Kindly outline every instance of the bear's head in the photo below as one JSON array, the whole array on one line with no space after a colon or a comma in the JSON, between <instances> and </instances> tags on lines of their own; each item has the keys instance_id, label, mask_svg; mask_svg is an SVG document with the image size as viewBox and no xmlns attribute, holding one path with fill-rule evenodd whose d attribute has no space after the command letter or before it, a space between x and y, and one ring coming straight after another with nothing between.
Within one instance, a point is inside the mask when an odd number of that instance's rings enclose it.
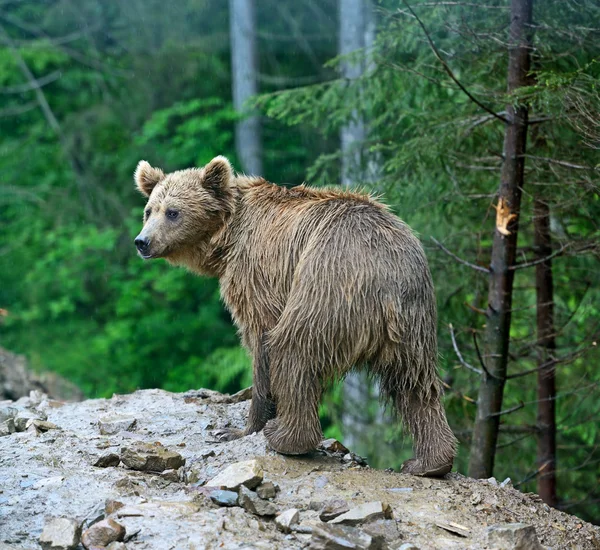
<instances>
[{"instance_id":1,"label":"bear's head","mask_svg":"<svg viewBox=\"0 0 600 550\"><path fill-rule=\"evenodd\" d=\"M153 167L145 161L140 161L134 175L136 187L148 200L144 213L144 223L142 231L135 239L135 244L139 254L143 259L164 258L172 263L185 264L203 262L200 256L213 236L225 223L231 214L233 207L233 172L230 162L224 157L218 156L202 168L193 168L166 174L161 170Z\"/></svg>"}]
</instances>

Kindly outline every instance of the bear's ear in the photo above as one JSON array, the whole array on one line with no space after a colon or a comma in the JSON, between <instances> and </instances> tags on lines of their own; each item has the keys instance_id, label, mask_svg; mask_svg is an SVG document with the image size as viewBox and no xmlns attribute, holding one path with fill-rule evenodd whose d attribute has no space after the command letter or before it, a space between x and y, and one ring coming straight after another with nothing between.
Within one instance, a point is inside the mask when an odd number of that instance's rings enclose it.
<instances>
[{"instance_id":1,"label":"bear's ear","mask_svg":"<svg viewBox=\"0 0 600 550\"><path fill-rule=\"evenodd\" d=\"M165 175L162 169L154 168L146 161L142 160L138 164L134 174L134 180L137 188L141 193L147 197L149 197L152 191L157 184L164 179Z\"/></svg>"},{"instance_id":2,"label":"bear's ear","mask_svg":"<svg viewBox=\"0 0 600 550\"><path fill-rule=\"evenodd\" d=\"M229 186L233 177L233 170L231 165L227 158L223 156L217 156L210 161L205 167L204 174L203 186L208 189L211 189L215 191Z\"/></svg>"}]
</instances>

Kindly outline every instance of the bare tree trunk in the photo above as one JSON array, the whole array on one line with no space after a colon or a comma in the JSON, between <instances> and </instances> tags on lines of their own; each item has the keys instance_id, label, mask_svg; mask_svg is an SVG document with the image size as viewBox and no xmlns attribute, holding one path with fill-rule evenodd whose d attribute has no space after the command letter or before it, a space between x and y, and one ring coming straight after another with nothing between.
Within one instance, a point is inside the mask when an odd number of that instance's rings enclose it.
<instances>
[{"instance_id":1,"label":"bare tree trunk","mask_svg":"<svg viewBox=\"0 0 600 550\"><path fill-rule=\"evenodd\" d=\"M556 491L556 425L555 402L556 391L555 378L555 364L553 357L555 341L552 260L548 258L552 252L550 228L550 214L548 205L537 195L534 202L534 221L536 260L547 258L536 265L536 295L537 317L538 359L538 410L537 418L538 438L537 452L538 482L538 493L547 505L556 507L558 503Z\"/></svg>"},{"instance_id":2,"label":"bare tree trunk","mask_svg":"<svg viewBox=\"0 0 600 550\"><path fill-rule=\"evenodd\" d=\"M369 414L369 403L374 399L373 385L364 372L351 372L344 381L344 400L341 421L345 444L354 451L367 453L372 442L368 441L368 427L373 421ZM370 0L339 0L339 55L346 55L372 46L375 38L375 21ZM365 166L362 157L362 147L367 135L365 122L353 112L353 119L340 130L342 161L342 169L341 184L347 187L359 181L375 181L377 168L375 158ZM372 63L367 54L354 61L344 61L342 68L342 75L349 80L357 79L367 70ZM383 419L383 410L380 406L375 418Z\"/></svg>"},{"instance_id":3,"label":"bare tree trunk","mask_svg":"<svg viewBox=\"0 0 600 550\"><path fill-rule=\"evenodd\" d=\"M255 7L254 0L229 0L230 14L230 35L232 70L232 87L234 108L241 113L245 112L245 103L251 97L256 95L258 91L257 79L258 65L255 25ZM259 115L250 114L236 123L235 132L236 151L245 172L258 175L263 174L262 159L261 124Z\"/></svg>"},{"instance_id":4,"label":"bare tree trunk","mask_svg":"<svg viewBox=\"0 0 600 550\"><path fill-rule=\"evenodd\" d=\"M367 25L367 11L370 7L367 0L339 0L339 55L347 55L364 48L367 34L371 29ZM356 176L361 174L362 163L361 158L361 146L366 137L365 123L355 111L350 122L340 130L342 161L342 174L341 179L342 185L351 185L356 182ZM360 59L351 60L345 60L342 65L342 76L350 81L359 78L365 70L364 61Z\"/></svg>"},{"instance_id":5,"label":"bare tree trunk","mask_svg":"<svg viewBox=\"0 0 600 550\"><path fill-rule=\"evenodd\" d=\"M482 378L479 391L476 417L470 452L469 475L475 478L485 478L493 476L493 471L508 357L514 272L518 230L518 218L521 202L521 193L524 182L524 157L527 139L528 107L522 104L508 104L507 109L507 120L504 141L504 159L498 196L496 227L493 241L488 295L487 320L485 334L485 357L486 371ZM508 78L508 93L528 84L528 73L530 68L532 8L534 0L511 0Z\"/></svg>"}]
</instances>

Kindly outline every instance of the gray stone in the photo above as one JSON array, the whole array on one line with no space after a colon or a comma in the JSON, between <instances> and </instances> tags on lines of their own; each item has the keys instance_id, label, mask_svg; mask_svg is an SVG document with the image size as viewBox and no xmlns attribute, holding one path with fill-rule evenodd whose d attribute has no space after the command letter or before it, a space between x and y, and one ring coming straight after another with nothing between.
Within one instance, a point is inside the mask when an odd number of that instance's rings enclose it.
<instances>
[{"instance_id":1,"label":"gray stone","mask_svg":"<svg viewBox=\"0 0 600 550\"><path fill-rule=\"evenodd\" d=\"M0 423L2 423L10 419L14 419L14 418L18 413L19 412L17 408L8 406L9 407L4 407L0 408Z\"/></svg>"},{"instance_id":2,"label":"gray stone","mask_svg":"<svg viewBox=\"0 0 600 550\"><path fill-rule=\"evenodd\" d=\"M104 507L106 515L110 515L114 513L125 506L125 504L119 501L112 499L106 499Z\"/></svg>"},{"instance_id":3,"label":"gray stone","mask_svg":"<svg viewBox=\"0 0 600 550\"><path fill-rule=\"evenodd\" d=\"M376 520L365 524L361 527L364 532L372 536L381 536L389 544L401 541L403 538L403 533L400 528L400 523L393 519L385 519L381 520Z\"/></svg>"},{"instance_id":4,"label":"gray stone","mask_svg":"<svg viewBox=\"0 0 600 550\"><path fill-rule=\"evenodd\" d=\"M170 469L163 471L159 476L167 481L174 482L178 482L180 479L178 470L174 469Z\"/></svg>"},{"instance_id":5,"label":"gray stone","mask_svg":"<svg viewBox=\"0 0 600 550\"><path fill-rule=\"evenodd\" d=\"M333 438L322 441L320 447L324 450L331 453L340 453L344 455L348 454L350 451L341 443L337 440Z\"/></svg>"},{"instance_id":6,"label":"gray stone","mask_svg":"<svg viewBox=\"0 0 600 550\"><path fill-rule=\"evenodd\" d=\"M110 543L106 548L106 550L127 550L127 549L126 545L122 542L115 541L115 542Z\"/></svg>"},{"instance_id":7,"label":"gray stone","mask_svg":"<svg viewBox=\"0 0 600 550\"><path fill-rule=\"evenodd\" d=\"M24 432L31 425L30 421L35 420L43 421L48 418L44 415L35 413L31 411L25 410L21 410L14 418L14 424L17 432Z\"/></svg>"},{"instance_id":8,"label":"gray stone","mask_svg":"<svg viewBox=\"0 0 600 550\"><path fill-rule=\"evenodd\" d=\"M14 423L14 419L10 418L1 423L0 424L0 437L5 436L7 436L15 432L16 430Z\"/></svg>"},{"instance_id":9,"label":"gray stone","mask_svg":"<svg viewBox=\"0 0 600 550\"><path fill-rule=\"evenodd\" d=\"M242 485L250 489L257 487L263 481L263 471L260 463L256 460L250 460L235 463L227 467L211 480L206 483L206 487L218 487L230 490L238 490Z\"/></svg>"},{"instance_id":10,"label":"gray stone","mask_svg":"<svg viewBox=\"0 0 600 550\"><path fill-rule=\"evenodd\" d=\"M279 486L269 481L270 482L264 482L259 485L256 489L258 496L263 499L270 499L275 497L279 489Z\"/></svg>"},{"instance_id":11,"label":"gray stone","mask_svg":"<svg viewBox=\"0 0 600 550\"><path fill-rule=\"evenodd\" d=\"M329 523L336 524L356 525L358 524L379 519L392 519L392 510L389 504L378 501L373 501L371 502L365 503L351 509L347 512L340 515Z\"/></svg>"},{"instance_id":12,"label":"gray stone","mask_svg":"<svg viewBox=\"0 0 600 550\"><path fill-rule=\"evenodd\" d=\"M26 426L26 430L33 426L37 431L42 432L46 432L50 430L61 429L57 425L53 423L46 420L32 419L27 422Z\"/></svg>"},{"instance_id":13,"label":"gray stone","mask_svg":"<svg viewBox=\"0 0 600 550\"><path fill-rule=\"evenodd\" d=\"M349 507L346 501L342 500L332 500L324 503L323 507L321 509L319 514L319 518L324 522L328 522L332 520L349 511Z\"/></svg>"},{"instance_id":14,"label":"gray stone","mask_svg":"<svg viewBox=\"0 0 600 550\"><path fill-rule=\"evenodd\" d=\"M238 496L237 492L225 490L217 489L210 492L209 497L214 503L220 506L232 507L238 505Z\"/></svg>"},{"instance_id":15,"label":"gray stone","mask_svg":"<svg viewBox=\"0 0 600 550\"><path fill-rule=\"evenodd\" d=\"M262 499L254 492L248 489L244 484L239 487L239 497L238 499L239 505L251 513L260 516L275 516L278 510L274 504L268 501Z\"/></svg>"},{"instance_id":16,"label":"gray stone","mask_svg":"<svg viewBox=\"0 0 600 550\"><path fill-rule=\"evenodd\" d=\"M543 550L542 544L540 544L533 526L521 523L515 523L511 524L498 524L488 527L487 532L487 542L489 546L495 550Z\"/></svg>"},{"instance_id":17,"label":"gray stone","mask_svg":"<svg viewBox=\"0 0 600 550\"><path fill-rule=\"evenodd\" d=\"M275 518L275 522L277 529L284 533L290 533L293 527L298 524L299 518L299 509L293 508L284 511Z\"/></svg>"},{"instance_id":18,"label":"gray stone","mask_svg":"<svg viewBox=\"0 0 600 550\"><path fill-rule=\"evenodd\" d=\"M419 547L411 543L404 543L397 549L400 550L420 550Z\"/></svg>"},{"instance_id":19,"label":"gray stone","mask_svg":"<svg viewBox=\"0 0 600 550\"><path fill-rule=\"evenodd\" d=\"M234 394L230 396L230 403L238 403L252 399L252 386L241 390Z\"/></svg>"},{"instance_id":20,"label":"gray stone","mask_svg":"<svg viewBox=\"0 0 600 550\"><path fill-rule=\"evenodd\" d=\"M45 523L39 540L40 544L44 550L72 550L79 544L81 535L81 527L79 522L75 519L62 517L56 517L54 518L48 518Z\"/></svg>"},{"instance_id":21,"label":"gray stone","mask_svg":"<svg viewBox=\"0 0 600 550\"><path fill-rule=\"evenodd\" d=\"M126 467L134 470L154 472L162 472L169 469L177 469L185 464L185 460L179 453L168 450L160 444L137 443L129 447L121 447L121 461Z\"/></svg>"},{"instance_id":22,"label":"gray stone","mask_svg":"<svg viewBox=\"0 0 600 550\"><path fill-rule=\"evenodd\" d=\"M81 537L81 541L85 548L101 547L106 547L111 543L117 541L123 541L126 534L126 528L114 520L109 518L98 522L92 525L91 527L84 531Z\"/></svg>"},{"instance_id":23,"label":"gray stone","mask_svg":"<svg viewBox=\"0 0 600 550\"><path fill-rule=\"evenodd\" d=\"M99 457L93 465L93 466L98 467L104 468L109 467L114 467L118 466L120 462L120 458L118 454L114 453L108 453Z\"/></svg>"},{"instance_id":24,"label":"gray stone","mask_svg":"<svg viewBox=\"0 0 600 550\"><path fill-rule=\"evenodd\" d=\"M510 477L507 477L505 480L500 483L500 487L503 488L507 487L512 488L512 481Z\"/></svg>"},{"instance_id":25,"label":"gray stone","mask_svg":"<svg viewBox=\"0 0 600 550\"><path fill-rule=\"evenodd\" d=\"M339 525L323 524L314 526L309 547L310 550L384 550L388 548L382 537L374 537L365 533L354 527Z\"/></svg>"},{"instance_id":26,"label":"gray stone","mask_svg":"<svg viewBox=\"0 0 600 550\"><path fill-rule=\"evenodd\" d=\"M101 418L98 422L98 425L101 435L114 435L122 431L130 431L134 430L137 424L137 419L133 417L116 415Z\"/></svg>"}]
</instances>

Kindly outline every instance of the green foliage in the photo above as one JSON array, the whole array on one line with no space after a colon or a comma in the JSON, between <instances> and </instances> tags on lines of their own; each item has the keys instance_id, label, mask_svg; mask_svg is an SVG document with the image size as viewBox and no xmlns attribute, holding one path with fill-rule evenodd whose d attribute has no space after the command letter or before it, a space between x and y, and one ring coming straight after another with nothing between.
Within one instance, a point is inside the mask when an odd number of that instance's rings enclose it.
<instances>
[{"instance_id":1,"label":"green foliage","mask_svg":"<svg viewBox=\"0 0 600 550\"><path fill-rule=\"evenodd\" d=\"M78 384L88 396L105 396L147 387L163 387L177 392L198 386L232 392L250 384L250 361L220 300L216 281L199 278L161 262L142 262L132 243L141 226L143 200L133 188L132 173L140 158L171 171L194 165L201 166L217 154L225 154L237 165L233 142L233 125L238 116L231 106L227 6L202 0L188 0L164 5L154 0L134 0L122 3L101 3L96 0L84 0L75 7L60 1L1 4L0 21L35 78L52 77L41 89L60 127L60 135L53 131L19 67L16 52L0 43L0 91L25 86L23 93L0 93L0 306L10 313L0 326L0 345L27 355L34 368L54 370ZM282 131L281 123L265 123L265 165L271 179L300 184L308 150L319 148L310 131ZM276 62L291 72L299 69L285 55ZM321 54L324 59L334 54L335 42L331 42ZM270 51L263 62L269 67L279 53ZM273 29L280 27L280 20L266 11ZM94 22L82 29L81 20ZM73 39L51 41L50 36Z\"/></svg>"},{"instance_id":2,"label":"green foliage","mask_svg":"<svg viewBox=\"0 0 600 550\"><path fill-rule=\"evenodd\" d=\"M141 145L155 144L167 148L165 159L166 166L203 166L215 156L215 151L231 150L233 122L239 117L231 105L218 97L212 97L178 102L170 107L153 113L150 119L144 125L137 141Z\"/></svg>"}]
</instances>

